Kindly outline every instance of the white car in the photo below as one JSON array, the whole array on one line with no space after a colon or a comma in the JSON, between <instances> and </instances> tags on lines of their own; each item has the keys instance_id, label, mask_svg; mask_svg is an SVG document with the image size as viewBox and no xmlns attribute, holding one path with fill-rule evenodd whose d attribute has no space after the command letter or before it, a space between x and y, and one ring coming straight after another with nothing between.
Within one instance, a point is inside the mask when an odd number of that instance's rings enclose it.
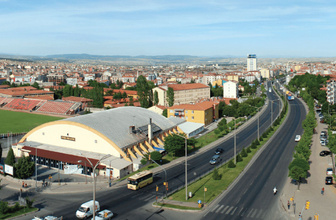
<instances>
[{"instance_id":1,"label":"white car","mask_svg":"<svg viewBox=\"0 0 336 220\"><path fill-rule=\"evenodd\" d=\"M97 220L103 220L112 219L113 215L113 213L109 210L105 209L105 210L99 212L95 218Z\"/></svg>"},{"instance_id":2,"label":"white car","mask_svg":"<svg viewBox=\"0 0 336 220\"><path fill-rule=\"evenodd\" d=\"M326 175L332 175L333 173L333 169L331 168L327 168L326 173Z\"/></svg>"},{"instance_id":3,"label":"white car","mask_svg":"<svg viewBox=\"0 0 336 220\"><path fill-rule=\"evenodd\" d=\"M296 135L295 137L295 141L298 142L300 141L301 137L300 135Z\"/></svg>"}]
</instances>

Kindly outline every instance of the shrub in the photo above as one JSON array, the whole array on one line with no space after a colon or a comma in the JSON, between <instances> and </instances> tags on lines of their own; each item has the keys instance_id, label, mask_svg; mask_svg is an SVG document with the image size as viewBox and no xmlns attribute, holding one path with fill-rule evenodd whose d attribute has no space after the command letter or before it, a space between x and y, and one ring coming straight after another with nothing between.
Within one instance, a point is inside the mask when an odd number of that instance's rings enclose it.
<instances>
[{"instance_id":1,"label":"shrub","mask_svg":"<svg viewBox=\"0 0 336 220\"><path fill-rule=\"evenodd\" d=\"M26 204L27 208L32 208L32 206L34 201L32 198L31 201L28 197L24 200L26 200Z\"/></svg>"},{"instance_id":2,"label":"shrub","mask_svg":"<svg viewBox=\"0 0 336 220\"><path fill-rule=\"evenodd\" d=\"M258 139L257 139L254 141L256 146L259 145L260 145L260 143Z\"/></svg>"},{"instance_id":3,"label":"shrub","mask_svg":"<svg viewBox=\"0 0 336 220\"><path fill-rule=\"evenodd\" d=\"M0 201L0 214L6 214L9 208L8 206L8 202L2 201Z\"/></svg>"},{"instance_id":4,"label":"shrub","mask_svg":"<svg viewBox=\"0 0 336 220\"><path fill-rule=\"evenodd\" d=\"M214 169L212 177L214 180L220 180L222 177L221 173L220 175L217 168L215 169Z\"/></svg>"},{"instance_id":5,"label":"shrub","mask_svg":"<svg viewBox=\"0 0 336 220\"><path fill-rule=\"evenodd\" d=\"M241 154L242 157L247 157L247 153L245 149L246 148L243 148L240 154Z\"/></svg>"},{"instance_id":6,"label":"shrub","mask_svg":"<svg viewBox=\"0 0 336 220\"><path fill-rule=\"evenodd\" d=\"M249 146L246 150L247 153L251 153L251 150Z\"/></svg>"},{"instance_id":7,"label":"shrub","mask_svg":"<svg viewBox=\"0 0 336 220\"><path fill-rule=\"evenodd\" d=\"M236 166L233 161L234 160L230 160L228 164L228 168L235 168Z\"/></svg>"},{"instance_id":8,"label":"shrub","mask_svg":"<svg viewBox=\"0 0 336 220\"><path fill-rule=\"evenodd\" d=\"M243 160L240 154L239 153L236 157L236 161L239 162L243 161Z\"/></svg>"}]
</instances>

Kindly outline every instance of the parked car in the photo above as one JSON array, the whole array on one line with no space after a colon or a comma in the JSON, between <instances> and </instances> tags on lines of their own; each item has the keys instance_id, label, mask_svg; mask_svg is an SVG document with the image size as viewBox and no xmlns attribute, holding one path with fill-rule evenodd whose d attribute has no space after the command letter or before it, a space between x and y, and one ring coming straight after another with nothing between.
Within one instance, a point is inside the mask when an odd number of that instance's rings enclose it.
<instances>
[{"instance_id":1,"label":"parked car","mask_svg":"<svg viewBox=\"0 0 336 220\"><path fill-rule=\"evenodd\" d=\"M321 140L320 142L321 146L326 146L328 142L328 140Z\"/></svg>"},{"instance_id":2,"label":"parked car","mask_svg":"<svg viewBox=\"0 0 336 220\"><path fill-rule=\"evenodd\" d=\"M329 151L324 151L326 150L320 152L320 156L327 156L331 154L331 152Z\"/></svg>"},{"instance_id":3,"label":"parked car","mask_svg":"<svg viewBox=\"0 0 336 220\"><path fill-rule=\"evenodd\" d=\"M211 165L214 165L218 163L222 160L219 155L214 155L209 162Z\"/></svg>"},{"instance_id":4,"label":"parked car","mask_svg":"<svg viewBox=\"0 0 336 220\"><path fill-rule=\"evenodd\" d=\"M300 141L301 137L300 135L296 135L295 138L296 143L297 142Z\"/></svg>"},{"instance_id":5,"label":"parked car","mask_svg":"<svg viewBox=\"0 0 336 220\"><path fill-rule=\"evenodd\" d=\"M113 215L113 213L109 210L106 209L102 211L97 214L97 216L95 216L95 219L98 220L108 220L112 219Z\"/></svg>"},{"instance_id":6,"label":"parked car","mask_svg":"<svg viewBox=\"0 0 336 220\"><path fill-rule=\"evenodd\" d=\"M322 141L326 141L327 139L327 137L326 136L322 136L321 138L320 136L320 143Z\"/></svg>"},{"instance_id":7,"label":"parked car","mask_svg":"<svg viewBox=\"0 0 336 220\"><path fill-rule=\"evenodd\" d=\"M333 178L331 176L327 176L325 179L325 183L326 185L333 184Z\"/></svg>"},{"instance_id":8,"label":"parked car","mask_svg":"<svg viewBox=\"0 0 336 220\"><path fill-rule=\"evenodd\" d=\"M217 148L215 152L216 155L218 155L224 152L224 149L222 148Z\"/></svg>"},{"instance_id":9,"label":"parked car","mask_svg":"<svg viewBox=\"0 0 336 220\"><path fill-rule=\"evenodd\" d=\"M326 173L326 175L332 175L333 173L333 169L331 168L327 168Z\"/></svg>"}]
</instances>

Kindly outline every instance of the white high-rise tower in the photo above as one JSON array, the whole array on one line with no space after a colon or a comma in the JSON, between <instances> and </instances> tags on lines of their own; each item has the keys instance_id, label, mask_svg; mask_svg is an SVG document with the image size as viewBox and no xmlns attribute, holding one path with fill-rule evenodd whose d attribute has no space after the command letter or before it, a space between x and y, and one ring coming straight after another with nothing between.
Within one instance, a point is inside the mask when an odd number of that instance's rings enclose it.
<instances>
[{"instance_id":1,"label":"white high-rise tower","mask_svg":"<svg viewBox=\"0 0 336 220\"><path fill-rule=\"evenodd\" d=\"M247 71L256 71L257 69L257 59L256 54L249 54L247 57Z\"/></svg>"}]
</instances>

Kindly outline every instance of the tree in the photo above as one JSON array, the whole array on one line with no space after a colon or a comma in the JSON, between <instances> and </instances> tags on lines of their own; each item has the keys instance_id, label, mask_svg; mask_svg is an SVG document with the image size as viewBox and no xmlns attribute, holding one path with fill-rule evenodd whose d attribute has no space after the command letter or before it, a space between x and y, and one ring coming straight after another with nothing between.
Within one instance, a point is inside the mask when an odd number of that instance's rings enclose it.
<instances>
[{"instance_id":1,"label":"tree","mask_svg":"<svg viewBox=\"0 0 336 220\"><path fill-rule=\"evenodd\" d=\"M33 175L34 171L34 162L31 162L29 157L22 156L24 157L19 158L17 163L14 165L15 171L15 176L19 178L20 179L25 179Z\"/></svg>"},{"instance_id":2,"label":"tree","mask_svg":"<svg viewBox=\"0 0 336 220\"><path fill-rule=\"evenodd\" d=\"M8 204L8 202L2 201L0 201L0 214L6 214L9 209Z\"/></svg>"},{"instance_id":3,"label":"tree","mask_svg":"<svg viewBox=\"0 0 336 220\"><path fill-rule=\"evenodd\" d=\"M228 168L235 168L236 166L233 161L234 160L230 160L228 164Z\"/></svg>"},{"instance_id":4,"label":"tree","mask_svg":"<svg viewBox=\"0 0 336 220\"><path fill-rule=\"evenodd\" d=\"M169 107L173 106L174 104L174 92L173 88L171 88L169 87L167 91L167 100Z\"/></svg>"},{"instance_id":5,"label":"tree","mask_svg":"<svg viewBox=\"0 0 336 220\"><path fill-rule=\"evenodd\" d=\"M164 143L164 147L166 151L170 154L172 154L176 156L182 156L184 153L185 143L185 139L182 137L178 135L174 134L167 136Z\"/></svg>"},{"instance_id":6,"label":"tree","mask_svg":"<svg viewBox=\"0 0 336 220\"><path fill-rule=\"evenodd\" d=\"M289 171L289 175L288 176L294 180L298 181L298 190L300 187L301 178L306 178L307 176L307 172L303 169L302 168L297 166L293 166Z\"/></svg>"},{"instance_id":7,"label":"tree","mask_svg":"<svg viewBox=\"0 0 336 220\"><path fill-rule=\"evenodd\" d=\"M130 96L129 99L129 106L134 106L134 103L133 96Z\"/></svg>"},{"instance_id":8,"label":"tree","mask_svg":"<svg viewBox=\"0 0 336 220\"><path fill-rule=\"evenodd\" d=\"M213 172L212 178L215 180L220 180L222 177L221 173L220 175L217 168L215 168Z\"/></svg>"},{"instance_id":9,"label":"tree","mask_svg":"<svg viewBox=\"0 0 336 220\"><path fill-rule=\"evenodd\" d=\"M154 105L157 105L159 101L158 94L158 92L156 91L154 91Z\"/></svg>"},{"instance_id":10,"label":"tree","mask_svg":"<svg viewBox=\"0 0 336 220\"><path fill-rule=\"evenodd\" d=\"M310 166L308 161L302 158L296 158L289 164L289 168L288 166L289 170L290 170L294 167L296 166L301 168L302 169L306 172L310 169Z\"/></svg>"},{"instance_id":11,"label":"tree","mask_svg":"<svg viewBox=\"0 0 336 220\"><path fill-rule=\"evenodd\" d=\"M161 153L157 151L154 151L150 153L151 157L152 160L156 161L160 161L162 158L162 154Z\"/></svg>"},{"instance_id":12,"label":"tree","mask_svg":"<svg viewBox=\"0 0 336 220\"><path fill-rule=\"evenodd\" d=\"M35 81L32 85L32 87L37 88L35 89L40 89L39 84L36 82Z\"/></svg>"},{"instance_id":13,"label":"tree","mask_svg":"<svg viewBox=\"0 0 336 220\"><path fill-rule=\"evenodd\" d=\"M13 166L15 163L15 158L14 153L12 148L10 147L9 151L8 152L7 156L5 160L5 164Z\"/></svg>"},{"instance_id":14,"label":"tree","mask_svg":"<svg viewBox=\"0 0 336 220\"><path fill-rule=\"evenodd\" d=\"M167 109L164 109L162 113L162 115L166 117L167 119Z\"/></svg>"},{"instance_id":15,"label":"tree","mask_svg":"<svg viewBox=\"0 0 336 220\"><path fill-rule=\"evenodd\" d=\"M137 80L136 86L137 88L137 93L139 97L139 100L141 107L147 108L150 107L149 97L151 88L147 82L146 78L144 76L140 75Z\"/></svg>"},{"instance_id":16,"label":"tree","mask_svg":"<svg viewBox=\"0 0 336 220\"><path fill-rule=\"evenodd\" d=\"M247 157L247 153L244 147L241 152L241 156L243 157Z\"/></svg>"}]
</instances>

